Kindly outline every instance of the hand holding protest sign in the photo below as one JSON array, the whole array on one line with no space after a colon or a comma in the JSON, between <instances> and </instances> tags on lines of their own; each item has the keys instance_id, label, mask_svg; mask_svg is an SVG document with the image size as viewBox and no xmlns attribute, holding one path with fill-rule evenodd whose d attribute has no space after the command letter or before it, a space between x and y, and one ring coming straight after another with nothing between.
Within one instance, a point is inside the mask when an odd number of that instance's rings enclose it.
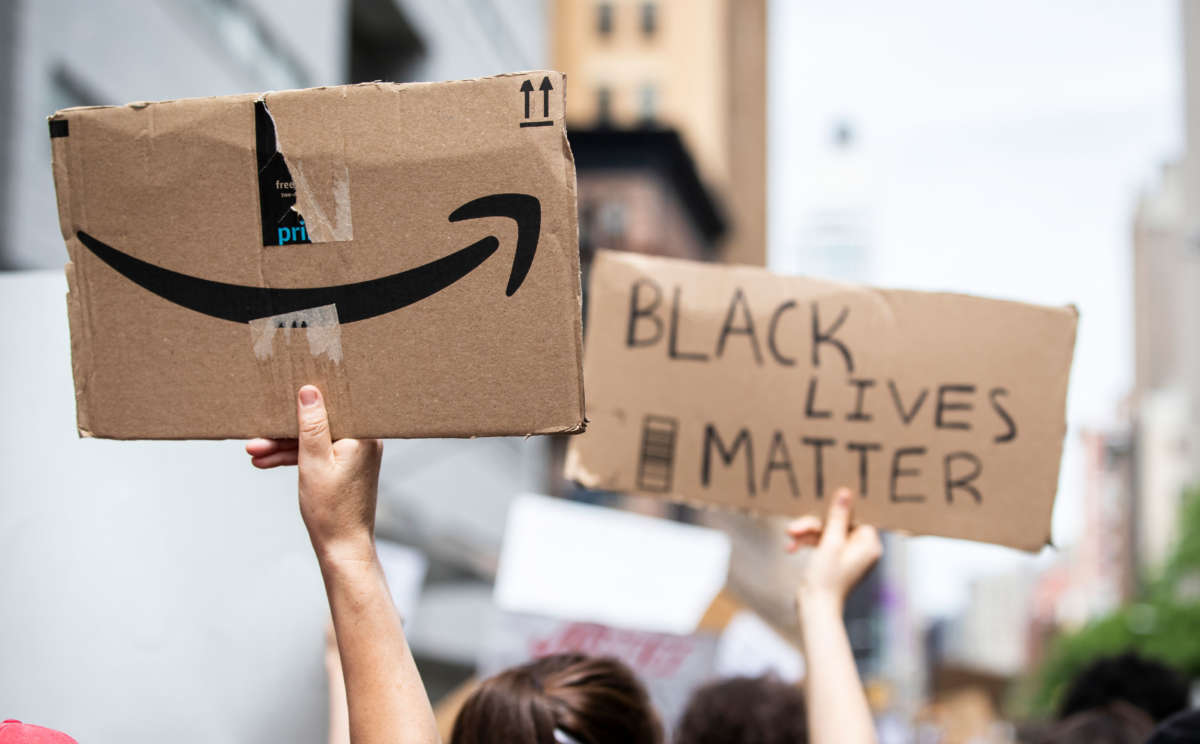
<instances>
[{"instance_id":1,"label":"hand holding protest sign","mask_svg":"<svg viewBox=\"0 0 1200 744\"><path fill-rule=\"evenodd\" d=\"M858 517L881 527L981 540L1034 551L1047 542L1065 430L1066 393L1077 321L1075 308L1052 308L951 294L877 289L805 278L780 277L762 270L602 252L591 270L585 371L589 397L587 434L571 441L566 474L589 487L643 492L677 499L777 514L820 513L839 484L856 489Z\"/></svg>"}]
</instances>

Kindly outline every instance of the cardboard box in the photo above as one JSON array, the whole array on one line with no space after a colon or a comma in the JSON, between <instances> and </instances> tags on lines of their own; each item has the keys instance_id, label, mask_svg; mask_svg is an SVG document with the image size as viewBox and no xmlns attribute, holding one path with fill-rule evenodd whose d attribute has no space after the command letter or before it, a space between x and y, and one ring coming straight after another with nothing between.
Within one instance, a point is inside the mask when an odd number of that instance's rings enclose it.
<instances>
[{"instance_id":1,"label":"cardboard box","mask_svg":"<svg viewBox=\"0 0 1200 744\"><path fill-rule=\"evenodd\" d=\"M1047 543L1064 436L1066 395L1077 322L1075 308L1052 308L951 294L879 289L813 279L776 276L764 271L602 251L591 270L585 371L590 394L589 433L570 442L566 475L592 488L646 493L674 499L782 515L823 514L833 489L844 484L857 490L856 519L886 528L993 542L1032 551Z\"/></svg>"},{"instance_id":2,"label":"cardboard box","mask_svg":"<svg viewBox=\"0 0 1200 744\"><path fill-rule=\"evenodd\" d=\"M512 435L580 431L583 425L579 278L574 167L564 131L564 76L554 72L535 72L432 85L379 83L60 111L49 120L60 222L70 257L68 298L79 434L113 438L210 438L295 435L294 395L300 384L315 383L326 393L335 437L424 437Z\"/></svg>"}]
</instances>

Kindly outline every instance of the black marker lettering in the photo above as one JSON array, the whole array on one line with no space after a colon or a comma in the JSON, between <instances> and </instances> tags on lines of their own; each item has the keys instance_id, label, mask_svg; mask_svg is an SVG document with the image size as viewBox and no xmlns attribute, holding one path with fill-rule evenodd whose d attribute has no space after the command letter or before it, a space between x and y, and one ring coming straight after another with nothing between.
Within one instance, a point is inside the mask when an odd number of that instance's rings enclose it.
<instances>
[{"instance_id":1,"label":"black marker lettering","mask_svg":"<svg viewBox=\"0 0 1200 744\"><path fill-rule=\"evenodd\" d=\"M782 432L775 431L769 451L768 460L764 473L762 486L764 493L769 492L770 479L773 471L778 469L786 472L792 496L798 498L799 492L790 456ZM782 453L777 460L777 452Z\"/></svg>"},{"instance_id":2,"label":"black marker lettering","mask_svg":"<svg viewBox=\"0 0 1200 744\"><path fill-rule=\"evenodd\" d=\"M874 451L878 451L882 448L880 443L871 443L849 442L846 444L847 450L859 452L859 495L865 498L868 494L868 460L869 452Z\"/></svg>"},{"instance_id":3,"label":"black marker lettering","mask_svg":"<svg viewBox=\"0 0 1200 744\"><path fill-rule=\"evenodd\" d=\"M718 339L715 356L720 359L723 355L726 341L729 334L740 334L748 336L750 341L756 362L759 366L763 362L756 336L752 317L743 290L738 288L732 300ZM733 326L735 311L740 305L744 322L744 326Z\"/></svg>"},{"instance_id":4,"label":"black marker lettering","mask_svg":"<svg viewBox=\"0 0 1200 744\"><path fill-rule=\"evenodd\" d=\"M682 352L678 350L679 305L680 305L681 288L677 285L674 289L669 336L669 358L698 361L708 361L708 355L700 352Z\"/></svg>"},{"instance_id":5,"label":"black marker lettering","mask_svg":"<svg viewBox=\"0 0 1200 744\"><path fill-rule=\"evenodd\" d=\"M627 328L627 347L647 346L655 344L661 339L663 328L663 321L654 313L661 301L662 293L658 284L652 280L643 278L636 281L632 287L630 297L630 310ZM652 321L655 330L652 337L646 338L639 338L637 334L638 322L644 318ZM644 287L653 290L653 299L648 305L644 306L639 303L639 298Z\"/></svg>"},{"instance_id":6,"label":"black marker lettering","mask_svg":"<svg viewBox=\"0 0 1200 744\"><path fill-rule=\"evenodd\" d=\"M827 410L817 410L814 408L817 391L818 381L818 377L812 377L810 380L806 398L805 415L808 418L816 419L831 418L831 411Z\"/></svg>"},{"instance_id":7,"label":"black marker lettering","mask_svg":"<svg viewBox=\"0 0 1200 744\"><path fill-rule=\"evenodd\" d=\"M715 428L712 424L706 424L705 438L702 462L701 483L705 488L709 487L711 478L711 456L712 448L715 444L719 456L725 465L731 465L744 443L746 452L747 492L752 498L755 494L755 486L751 435L745 427L739 431L733 442L731 449L726 449Z\"/></svg>"},{"instance_id":8,"label":"black marker lettering","mask_svg":"<svg viewBox=\"0 0 1200 744\"><path fill-rule=\"evenodd\" d=\"M822 499L824 489L822 449L826 446L834 445L836 440L823 438L812 438L806 437L801 440L803 444L814 448L815 488L816 499Z\"/></svg>"},{"instance_id":9,"label":"black marker lettering","mask_svg":"<svg viewBox=\"0 0 1200 744\"><path fill-rule=\"evenodd\" d=\"M1017 427L1014 420L997 399L1000 396L1005 396L1009 394L1007 389L1003 388L993 388L989 393L989 398L992 405L997 414L1003 419L1008 429L1004 434L996 436L994 440L995 443L1004 443L1012 441L1017 437Z\"/></svg>"},{"instance_id":10,"label":"black marker lettering","mask_svg":"<svg viewBox=\"0 0 1200 744\"><path fill-rule=\"evenodd\" d=\"M894 453L892 464L890 482L890 501L895 502L925 502L925 496L917 494L897 494L897 482L899 478L909 476L920 476L920 469L906 469L901 467L901 461L904 457L925 455L926 447L908 447L897 449Z\"/></svg>"},{"instance_id":11,"label":"black marker lettering","mask_svg":"<svg viewBox=\"0 0 1200 744\"><path fill-rule=\"evenodd\" d=\"M811 305L812 349L812 363L814 367L819 367L819 353L820 345L824 343L833 344L843 356L849 372L854 372L853 360L849 350L843 343L834 336L848 316L849 307L844 307L830 327L825 331L820 330L818 303L814 302Z\"/></svg>"},{"instance_id":12,"label":"black marker lettering","mask_svg":"<svg viewBox=\"0 0 1200 744\"><path fill-rule=\"evenodd\" d=\"M969 411L973 409L973 405L969 402L964 401L952 402L947 402L945 398L947 393L973 394L976 389L974 385L966 384L943 384L938 387L937 400L935 412L935 424L936 428L970 430L970 423L966 421L946 421L943 416L946 411Z\"/></svg>"},{"instance_id":13,"label":"black marker lettering","mask_svg":"<svg viewBox=\"0 0 1200 744\"><path fill-rule=\"evenodd\" d=\"M970 452L961 451L948 454L944 460L944 471L945 493L947 503L953 503L953 492L957 487L969 491L977 503L981 503L982 499L979 490L971 484L982 472L982 464L979 458ZM972 467L970 474L956 477L952 475L953 463L957 460L963 460L971 463Z\"/></svg>"},{"instance_id":14,"label":"black marker lettering","mask_svg":"<svg viewBox=\"0 0 1200 744\"><path fill-rule=\"evenodd\" d=\"M863 411L864 398L866 389L874 386L876 382L874 379L856 379L852 378L848 381L856 387L856 401L854 411L847 415L846 421L871 421L873 416Z\"/></svg>"},{"instance_id":15,"label":"black marker lettering","mask_svg":"<svg viewBox=\"0 0 1200 744\"><path fill-rule=\"evenodd\" d=\"M888 383L892 398L899 414L904 424L909 425L920 409L926 397L928 392L927 388L921 390L910 411L906 412L898 390L893 380L889 379Z\"/></svg>"},{"instance_id":16,"label":"black marker lettering","mask_svg":"<svg viewBox=\"0 0 1200 744\"><path fill-rule=\"evenodd\" d=\"M797 304L794 300L789 300L778 307L774 312L771 317L768 330L768 347L770 352L777 362L785 366L794 366L796 362L795 358L786 356L779 350L776 340L777 327L780 319L784 313L788 310L796 308Z\"/></svg>"}]
</instances>

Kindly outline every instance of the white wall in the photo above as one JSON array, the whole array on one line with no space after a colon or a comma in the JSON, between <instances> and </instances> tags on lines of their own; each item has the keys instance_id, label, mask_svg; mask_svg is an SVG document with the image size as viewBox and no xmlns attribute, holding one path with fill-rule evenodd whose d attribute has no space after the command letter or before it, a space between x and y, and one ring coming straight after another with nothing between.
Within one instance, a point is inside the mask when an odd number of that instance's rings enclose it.
<instances>
[{"instance_id":1,"label":"white wall","mask_svg":"<svg viewBox=\"0 0 1200 744\"><path fill-rule=\"evenodd\" d=\"M121 442L77 439L63 275L59 271L0 273L0 319L0 344L7 362L0 370L0 410L5 416L0 435L0 718L12 717L60 728L83 742L319 742L326 732L326 688L322 668L323 634L328 615L321 580L296 507L294 471L257 472L250 466L239 442ZM385 448L378 527L381 534L415 542L438 559L487 575L495 566L509 504L516 494L546 487L547 438L389 441ZM444 654L436 639L450 633L473 649L482 618L471 607L416 614L414 650L437 658Z\"/></svg>"},{"instance_id":2,"label":"white wall","mask_svg":"<svg viewBox=\"0 0 1200 744\"><path fill-rule=\"evenodd\" d=\"M462 79L518 71L545 68L549 63L547 32L547 0L428 0L395 0L424 43L427 52L416 64L413 71L414 79L429 81Z\"/></svg>"},{"instance_id":3,"label":"white wall","mask_svg":"<svg viewBox=\"0 0 1200 744\"><path fill-rule=\"evenodd\" d=\"M294 471L255 472L237 442L122 442L76 439L64 295L67 287L60 271L0 275L0 343L6 363L0 367L0 411L5 416L0 441L0 718L12 717L62 729L82 742L172 743L185 744L320 742L326 738L326 696L322 665L323 635L327 612L321 581L296 506Z\"/></svg>"}]
</instances>

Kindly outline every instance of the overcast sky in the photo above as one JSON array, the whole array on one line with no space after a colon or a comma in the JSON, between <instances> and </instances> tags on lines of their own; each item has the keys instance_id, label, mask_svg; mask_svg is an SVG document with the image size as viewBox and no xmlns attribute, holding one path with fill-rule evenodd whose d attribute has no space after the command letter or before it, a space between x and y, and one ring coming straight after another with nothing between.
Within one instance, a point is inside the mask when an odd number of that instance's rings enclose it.
<instances>
[{"instance_id":1,"label":"overcast sky","mask_svg":"<svg viewBox=\"0 0 1200 744\"><path fill-rule=\"evenodd\" d=\"M770 195L769 228L772 266L785 271L804 271L796 251L806 211L822 199L813 165L827 156L832 126L842 118L854 124L868 171L874 281L884 286L950 290L1056 305L1075 303L1082 313L1067 413L1071 427L1054 524L1055 542L1069 545L1078 535L1083 461L1077 437L1081 428L1110 426L1132 379L1130 220L1139 191L1154 184L1161 164L1182 152L1181 62L1177 4L1172 0L1011 0L984 2L945 0L772 0L770 24ZM947 612L963 600L962 587L979 572L1008 570L1024 559L1010 550L924 538L912 544L918 606L931 613Z\"/></svg>"}]
</instances>

